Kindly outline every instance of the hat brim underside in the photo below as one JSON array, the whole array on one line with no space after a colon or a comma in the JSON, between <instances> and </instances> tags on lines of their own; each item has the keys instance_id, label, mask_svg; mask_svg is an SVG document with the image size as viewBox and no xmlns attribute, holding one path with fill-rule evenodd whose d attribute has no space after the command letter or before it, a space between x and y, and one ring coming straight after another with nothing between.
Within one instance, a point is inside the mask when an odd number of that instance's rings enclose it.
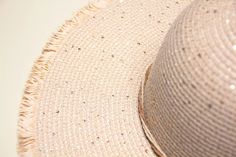
<instances>
[{"instance_id":1,"label":"hat brim underside","mask_svg":"<svg viewBox=\"0 0 236 157\"><path fill-rule=\"evenodd\" d=\"M27 82L20 108L18 128L18 151L20 156L141 156L156 156L146 138L141 125L138 113L138 94L141 80L145 74L146 68L152 63L171 24L182 9L191 2L190 0L182 1L177 3L171 0L164 1L158 0L154 1L136 0L112 1L106 0L102 0L86 7L77 13L61 27L57 33L53 35L43 50L43 53L35 63L32 69L31 74Z\"/></svg>"}]
</instances>

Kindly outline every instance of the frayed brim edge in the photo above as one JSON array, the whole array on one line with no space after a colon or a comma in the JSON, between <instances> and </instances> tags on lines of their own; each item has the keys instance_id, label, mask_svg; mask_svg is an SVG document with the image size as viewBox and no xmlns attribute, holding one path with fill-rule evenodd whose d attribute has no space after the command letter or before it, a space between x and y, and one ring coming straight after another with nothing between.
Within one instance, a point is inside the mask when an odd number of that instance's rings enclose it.
<instances>
[{"instance_id":1,"label":"frayed brim edge","mask_svg":"<svg viewBox=\"0 0 236 157\"><path fill-rule=\"evenodd\" d=\"M20 157L26 157L39 156L39 152L40 150L37 143L36 126L37 106L39 102L40 98L40 89L43 82L50 66L51 65L57 51L61 45L62 42L71 30L80 24L86 19L95 15L100 9L105 8L111 4L114 0L98 0L89 4L85 7L79 10L71 19L66 21L59 29L56 33L54 33L45 46L42 51L41 55L35 62L32 69L28 80L26 83L24 93L20 105L19 109L18 130L18 139L17 150Z\"/></svg>"},{"instance_id":2,"label":"frayed brim edge","mask_svg":"<svg viewBox=\"0 0 236 157\"><path fill-rule=\"evenodd\" d=\"M155 139L148 128L145 121L144 110L143 98L144 90L145 87L150 74L152 65L150 65L147 69L144 78L143 77L142 81L140 85L140 88L138 96L138 111L140 119L142 126L142 128L150 144L152 149L157 155L157 156L162 157L166 157L166 154L162 151L160 147L157 143Z\"/></svg>"}]
</instances>

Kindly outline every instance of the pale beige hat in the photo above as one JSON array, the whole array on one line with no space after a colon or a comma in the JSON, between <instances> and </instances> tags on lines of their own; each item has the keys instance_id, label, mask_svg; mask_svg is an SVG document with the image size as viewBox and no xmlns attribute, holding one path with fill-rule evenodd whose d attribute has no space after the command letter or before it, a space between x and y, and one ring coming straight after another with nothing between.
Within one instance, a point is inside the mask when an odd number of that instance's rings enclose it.
<instances>
[{"instance_id":1,"label":"pale beige hat","mask_svg":"<svg viewBox=\"0 0 236 157\"><path fill-rule=\"evenodd\" d=\"M62 157L66 156L73 157L95 156L120 157L132 156L149 157L163 156L168 157L234 157L236 153L236 74L235 70L236 58L236 0L198 0L189 5L191 0L123 0L107 1L103 0L93 3L80 11L70 20L66 21L59 31L53 36L45 47L42 54L35 63L28 81L20 108L18 139L19 143L18 150L20 156L29 157ZM169 31L171 25L179 14L179 16Z\"/></svg>"}]
</instances>

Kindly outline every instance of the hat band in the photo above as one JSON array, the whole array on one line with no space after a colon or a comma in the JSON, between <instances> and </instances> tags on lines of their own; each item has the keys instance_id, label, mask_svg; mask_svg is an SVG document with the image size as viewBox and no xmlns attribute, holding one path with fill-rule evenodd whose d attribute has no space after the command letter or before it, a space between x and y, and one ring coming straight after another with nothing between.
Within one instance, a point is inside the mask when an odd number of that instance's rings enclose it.
<instances>
[{"instance_id":1,"label":"hat band","mask_svg":"<svg viewBox=\"0 0 236 157\"><path fill-rule=\"evenodd\" d=\"M153 136L145 123L144 108L143 101L143 97L144 89L146 85L146 83L148 79L149 75L151 71L152 63L147 69L145 75L145 77L143 78L141 83L140 86L138 97L138 111L139 115L143 130L151 146L151 147L156 154L161 157L166 157L166 154L162 151L160 147L157 143L154 137Z\"/></svg>"}]
</instances>

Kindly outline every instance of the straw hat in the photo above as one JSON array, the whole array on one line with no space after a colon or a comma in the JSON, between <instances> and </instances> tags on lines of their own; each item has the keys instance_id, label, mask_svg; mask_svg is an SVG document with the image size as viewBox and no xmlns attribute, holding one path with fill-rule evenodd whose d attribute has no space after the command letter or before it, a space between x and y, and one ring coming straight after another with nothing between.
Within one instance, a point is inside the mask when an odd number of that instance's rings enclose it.
<instances>
[{"instance_id":1,"label":"straw hat","mask_svg":"<svg viewBox=\"0 0 236 157\"><path fill-rule=\"evenodd\" d=\"M113 1L103 0L93 3L80 11L70 20L66 21L59 31L51 38L33 67L30 77L26 84L26 88L20 107L18 139L19 143L18 151L20 156L48 156L53 157L71 156L75 157L86 156L127 156L154 157L158 156L177 157L213 157L218 156L231 157L236 155L236 83L235 58L236 44L236 0L203 0L195 1L183 11L183 10L192 0L175 1L171 0L125 0ZM179 14L176 22L169 28Z\"/></svg>"}]
</instances>

